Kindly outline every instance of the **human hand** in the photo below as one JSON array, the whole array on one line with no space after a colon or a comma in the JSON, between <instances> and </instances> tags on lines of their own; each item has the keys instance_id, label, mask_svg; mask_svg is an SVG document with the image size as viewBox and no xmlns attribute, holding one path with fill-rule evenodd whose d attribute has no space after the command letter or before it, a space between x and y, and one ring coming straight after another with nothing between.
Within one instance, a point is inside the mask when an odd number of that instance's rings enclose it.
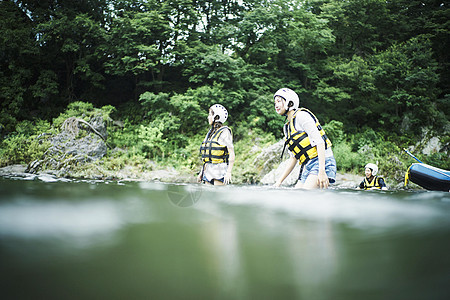
<instances>
[{"instance_id":1,"label":"human hand","mask_svg":"<svg viewBox=\"0 0 450 300\"><path fill-rule=\"evenodd\" d=\"M320 170L318 176L317 183L319 187L320 188L327 189L329 184L329 180L327 175L326 174L325 170Z\"/></svg>"},{"instance_id":2,"label":"human hand","mask_svg":"<svg viewBox=\"0 0 450 300\"><path fill-rule=\"evenodd\" d=\"M229 172L228 171L224 177L224 184L229 184L231 181L231 173Z\"/></svg>"}]
</instances>

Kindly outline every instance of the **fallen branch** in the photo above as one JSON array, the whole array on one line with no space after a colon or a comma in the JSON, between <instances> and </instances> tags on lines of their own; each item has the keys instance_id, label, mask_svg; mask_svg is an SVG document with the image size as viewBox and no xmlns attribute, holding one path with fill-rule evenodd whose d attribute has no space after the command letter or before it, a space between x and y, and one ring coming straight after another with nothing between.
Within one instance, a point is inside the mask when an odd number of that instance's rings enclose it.
<instances>
[{"instance_id":1,"label":"fallen branch","mask_svg":"<svg viewBox=\"0 0 450 300\"><path fill-rule=\"evenodd\" d=\"M106 138L89 123L85 120L74 117L69 117L69 118L65 120L61 126L62 130L66 131L73 135L75 137L79 134L79 129L78 124L81 123L85 124L96 134L103 139L108 147L111 148L111 146L107 144Z\"/></svg>"}]
</instances>

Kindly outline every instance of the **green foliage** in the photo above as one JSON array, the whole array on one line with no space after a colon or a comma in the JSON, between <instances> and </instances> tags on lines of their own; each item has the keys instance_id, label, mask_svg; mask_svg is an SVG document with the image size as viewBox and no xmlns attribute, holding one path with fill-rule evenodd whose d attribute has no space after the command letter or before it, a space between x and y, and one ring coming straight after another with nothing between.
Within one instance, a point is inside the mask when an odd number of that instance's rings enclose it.
<instances>
[{"instance_id":1,"label":"green foliage","mask_svg":"<svg viewBox=\"0 0 450 300\"><path fill-rule=\"evenodd\" d=\"M183 133L188 133L195 132L202 127L199 120L205 120L207 116L207 111L201 109L199 102L192 96L188 94L177 94L170 96L164 92L156 95L149 92L147 92L141 95L140 100L144 109L147 113L148 117L153 124L158 126L169 137L174 137L173 133L179 130Z\"/></svg>"},{"instance_id":2,"label":"green foliage","mask_svg":"<svg viewBox=\"0 0 450 300\"><path fill-rule=\"evenodd\" d=\"M375 66L373 72L375 76L375 83L379 92L375 100L378 104L372 112L372 116L377 117L379 123L385 128L401 128L394 125L402 123L402 117L406 114L409 118L410 127L405 130L419 133L420 125L427 121L431 123L435 122L430 118L434 113L434 106L429 103L435 101L439 90L437 89L438 77L436 73L437 65L432 53L429 40L422 38L413 38L405 43L393 46L386 51L373 57ZM400 130L395 131L400 134Z\"/></svg>"},{"instance_id":3,"label":"green foliage","mask_svg":"<svg viewBox=\"0 0 450 300\"><path fill-rule=\"evenodd\" d=\"M139 125L135 125L131 124L128 120L125 120L123 126L124 127L116 127L111 130L108 135L108 141L113 148L129 149L134 146L138 144L138 136L134 133L138 131Z\"/></svg>"},{"instance_id":4,"label":"green foliage","mask_svg":"<svg viewBox=\"0 0 450 300\"><path fill-rule=\"evenodd\" d=\"M190 169L194 172L199 172L202 163L199 150L201 144L205 138L206 132L204 134L202 133L196 135L187 140L186 146L177 150L171 158L176 159L175 166L180 164Z\"/></svg>"},{"instance_id":5,"label":"green foliage","mask_svg":"<svg viewBox=\"0 0 450 300\"><path fill-rule=\"evenodd\" d=\"M15 134L8 136L0 142L0 166L4 166L12 164L26 164L34 160L41 158L50 145L45 136L41 135L41 133L45 133L51 131L50 124L47 122L40 120L34 122L28 121L24 121L17 124Z\"/></svg>"},{"instance_id":6,"label":"green foliage","mask_svg":"<svg viewBox=\"0 0 450 300\"><path fill-rule=\"evenodd\" d=\"M234 183L243 184L241 183L250 184L258 183L261 179L260 174L266 164L266 161L255 159L263 150L276 142L276 138L271 134L267 134L262 130L257 128L255 129L249 129L248 127L242 126L240 129L239 127L233 132L241 132L241 139L234 139L234 144L236 159L233 170L233 177Z\"/></svg>"},{"instance_id":7,"label":"green foliage","mask_svg":"<svg viewBox=\"0 0 450 300\"><path fill-rule=\"evenodd\" d=\"M42 70L35 84L30 87L32 93L35 98L44 99L50 99L54 95L58 95L58 87L57 76L55 72L51 70Z\"/></svg>"},{"instance_id":8,"label":"green foliage","mask_svg":"<svg viewBox=\"0 0 450 300\"><path fill-rule=\"evenodd\" d=\"M432 153L429 155L425 157L424 162L428 164L442 169L449 170L450 170L450 160L448 154L447 154L443 152L435 152L437 153Z\"/></svg>"},{"instance_id":9,"label":"green foliage","mask_svg":"<svg viewBox=\"0 0 450 300\"><path fill-rule=\"evenodd\" d=\"M53 126L59 128L66 119L70 117L74 117L82 119L88 121L93 117L99 114L102 115L103 119L110 122L111 118L110 115L114 113L115 109L112 105L107 105L100 108L94 108L93 104L87 102L77 101L69 104L66 110L53 120Z\"/></svg>"},{"instance_id":10,"label":"green foliage","mask_svg":"<svg viewBox=\"0 0 450 300\"><path fill-rule=\"evenodd\" d=\"M164 153L165 145L167 141L163 138L163 134L160 128L156 127L152 127L140 125L136 132L138 138L138 142L136 146L144 155L145 157L149 158L160 157L164 157Z\"/></svg>"},{"instance_id":11,"label":"green foliage","mask_svg":"<svg viewBox=\"0 0 450 300\"><path fill-rule=\"evenodd\" d=\"M28 109L27 105L34 107L31 97L29 88L33 83L34 77L40 68L36 68L37 54L33 37L33 25L28 18L13 1L0 1L0 26L2 34L0 36L0 123L6 132L12 132L16 124L25 116Z\"/></svg>"},{"instance_id":12,"label":"green foliage","mask_svg":"<svg viewBox=\"0 0 450 300\"><path fill-rule=\"evenodd\" d=\"M362 167L367 159L362 154L357 152L353 152L350 144L346 142L342 142L333 145L333 151L336 161L338 172L357 172Z\"/></svg>"},{"instance_id":13,"label":"green foliage","mask_svg":"<svg viewBox=\"0 0 450 300\"><path fill-rule=\"evenodd\" d=\"M168 153L168 142L166 138L164 138L163 131L163 122L156 126L148 125L134 125L127 121L124 124L123 128L116 128L110 132L108 141L112 147L127 150L124 154L128 157L133 156L140 156L153 159L158 158L163 158L170 153Z\"/></svg>"},{"instance_id":14,"label":"green foliage","mask_svg":"<svg viewBox=\"0 0 450 300\"><path fill-rule=\"evenodd\" d=\"M140 98L151 122L164 111L178 116L189 113L180 125L181 131L188 125L193 134L201 128L202 114L213 102L223 103L229 110L234 122L249 122L251 126L276 134L278 125L277 117L271 114L270 104L263 104L263 99L282 86L290 86L301 94L302 104L314 109L320 106L323 112L322 120L340 120L349 130L366 126L407 134L425 125L441 126L448 117L445 95L449 94L446 42L448 8L428 0L419 5L405 1L385 2L377 0L357 1L226 1L209 3L178 1L112 1L90 0L54 6L49 2L31 4L26 1L2 1L1 20L2 27L0 68L1 100L0 122L7 131L13 131L15 123L28 118L30 111L45 112L46 116L54 115L75 99L92 99L92 103L113 104L117 107L126 102ZM405 127L398 126L406 117L410 125ZM140 114L127 117L139 118Z\"/></svg>"},{"instance_id":15,"label":"green foliage","mask_svg":"<svg viewBox=\"0 0 450 300\"><path fill-rule=\"evenodd\" d=\"M281 138L284 120L274 112L272 95L279 87L288 86L298 91L302 105L320 113L319 117L333 143L343 170L357 170L368 160L379 160L381 164L393 161L386 169L396 169L397 147L410 143L424 127L446 128L449 123L450 76L448 43L448 6L426 0L421 2L401 0L395 1L366 0L362 1L252 1L148 1L96 0L64 2L57 6L51 1L0 1L0 133L3 138L1 150L7 161L24 161L32 156L21 144L29 145L31 136L50 130L48 124L35 122L36 117L53 121L54 132L69 116L88 120L99 113L108 121L111 117L122 122L124 127L108 126L109 144L126 150L116 161L118 166L134 157L139 161L148 158L191 167L197 164L194 153L208 127L207 118L208 108L215 103L221 103L228 109L230 116L227 124L234 129L235 142L254 142L249 136ZM253 171L237 165L243 172L242 182L256 181ZM431 154L428 159L435 164L445 165L445 154ZM78 101L89 98L90 103Z\"/></svg>"},{"instance_id":16,"label":"green foliage","mask_svg":"<svg viewBox=\"0 0 450 300\"><path fill-rule=\"evenodd\" d=\"M249 105L252 113L247 116L245 125L243 124L239 127L246 128L250 128L261 129L266 132L272 133L274 135L278 137L282 137L282 127L284 123L285 119L277 114L274 109L273 94L271 93L257 93L253 94L249 94L252 99ZM236 136L241 136L238 131ZM242 134L246 134L245 132Z\"/></svg>"},{"instance_id":17,"label":"green foliage","mask_svg":"<svg viewBox=\"0 0 450 300\"><path fill-rule=\"evenodd\" d=\"M342 122L334 120L331 120L331 121L323 125L322 126L325 132L328 137L332 142L334 144L338 143L342 141L346 138L344 131L344 126Z\"/></svg>"}]
</instances>

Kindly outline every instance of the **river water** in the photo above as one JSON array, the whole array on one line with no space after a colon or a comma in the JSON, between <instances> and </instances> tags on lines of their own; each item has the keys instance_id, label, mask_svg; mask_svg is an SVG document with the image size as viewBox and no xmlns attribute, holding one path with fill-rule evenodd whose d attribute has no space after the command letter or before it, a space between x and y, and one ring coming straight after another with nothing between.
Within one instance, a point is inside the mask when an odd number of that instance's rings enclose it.
<instances>
[{"instance_id":1,"label":"river water","mask_svg":"<svg viewBox=\"0 0 450 300\"><path fill-rule=\"evenodd\" d=\"M340 189L321 191L303 191L287 188L277 189L265 186L240 186L214 187L191 184L73 180L63 180L43 176L30 178L0 177L0 298L5 299L317 299L450 299L450 193L415 191L360 191Z\"/></svg>"}]
</instances>

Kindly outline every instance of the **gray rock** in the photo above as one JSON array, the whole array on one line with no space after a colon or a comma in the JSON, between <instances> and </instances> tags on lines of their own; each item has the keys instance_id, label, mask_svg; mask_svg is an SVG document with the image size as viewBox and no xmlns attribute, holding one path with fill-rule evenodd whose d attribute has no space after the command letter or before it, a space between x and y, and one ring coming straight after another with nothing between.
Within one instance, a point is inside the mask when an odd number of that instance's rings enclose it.
<instances>
[{"instance_id":1,"label":"gray rock","mask_svg":"<svg viewBox=\"0 0 450 300\"><path fill-rule=\"evenodd\" d=\"M442 146L441 147L441 143L438 137L431 137L425 145L422 151L423 154L428 155L437 152L439 152Z\"/></svg>"},{"instance_id":2,"label":"gray rock","mask_svg":"<svg viewBox=\"0 0 450 300\"><path fill-rule=\"evenodd\" d=\"M95 130L97 130L103 137L105 141L107 138L107 128L106 123L103 119L102 115L99 114L99 115L94 116L90 122L89 122Z\"/></svg>"},{"instance_id":3,"label":"gray rock","mask_svg":"<svg viewBox=\"0 0 450 300\"><path fill-rule=\"evenodd\" d=\"M101 159L107 152L107 146L103 138L107 138L106 137L106 124L100 114L92 119L89 124L92 128L85 124L72 119L71 130L63 130L61 133L49 138L51 146L46 151L42 159L30 162L26 168L26 172L31 173L36 173L40 170L53 170L60 175L66 176L70 175L71 167L77 165L83 164ZM88 134L78 138L78 129L83 129L87 130ZM102 138L96 133L91 130L93 128L104 137Z\"/></svg>"},{"instance_id":4,"label":"gray rock","mask_svg":"<svg viewBox=\"0 0 450 300\"><path fill-rule=\"evenodd\" d=\"M259 175L261 179L260 182L262 184L269 185L273 185L276 181L283 173L289 161L289 156L287 148L285 150L282 159L281 155L283 152L284 145L285 143L283 139L267 148L262 150L262 152L255 158L254 163L255 165L259 164L263 162L261 170ZM297 181L299 175L300 169L300 165L297 164L296 166L287 178L283 182L282 186L289 186L294 185Z\"/></svg>"},{"instance_id":5,"label":"gray rock","mask_svg":"<svg viewBox=\"0 0 450 300\"><path fill-rule=\"evenodd\" d=\"M289 160L285 160L275 169L274 169L261 178L261 182L262 184L273 185L282 174L287 166L289 162ZM284 181L283 180L282 186L291 186L295 184L297 182L300 170L300 166L298 163L296 166Z\"/></svg>"},{"instance_id":6,"label":"gray rock","mask_svg":"<svg viewBox=\"0 0 450 300\"><path fill-rule=\"evenodd\" d=\"M273 170L273 169L278 167L282 160L280 157L282 153L284 145L284 139L262 150L260 154L253 160L253 165L257 166L261 166L260 169L259 176L262 178L267 174ZM282 159L286 159L289 156L286 149Z\"/></svg>"},{"instance_id":7,"label":"gray rock","mask_svg":"<svg viewBox=\"0 0 450 300\"><path fill-rule=\"evenodd\" d=\"M26 169L26 165L23 165L17 164L15 165L11 165L1 168L0 169L0 175L4 175L19 174L24 174Z\"/></svg>"},{"instance_id":8,"label":"gray rock","mask_svg":"<svg viewBox=\"0 0 450 300\"><path fill-rule=\"evenodd\" d=\"M429 155L433 153L442 152L449 154L450 147L450 143L442 144L441 141L440 136L445 136L450 134L450 128L443 128L439 135L429 128L423 128L421 136L419 136L420 140L413 146L408 147L408 150L413 153L421 153L425 155Z\"/></svg>"}]
</instances>

